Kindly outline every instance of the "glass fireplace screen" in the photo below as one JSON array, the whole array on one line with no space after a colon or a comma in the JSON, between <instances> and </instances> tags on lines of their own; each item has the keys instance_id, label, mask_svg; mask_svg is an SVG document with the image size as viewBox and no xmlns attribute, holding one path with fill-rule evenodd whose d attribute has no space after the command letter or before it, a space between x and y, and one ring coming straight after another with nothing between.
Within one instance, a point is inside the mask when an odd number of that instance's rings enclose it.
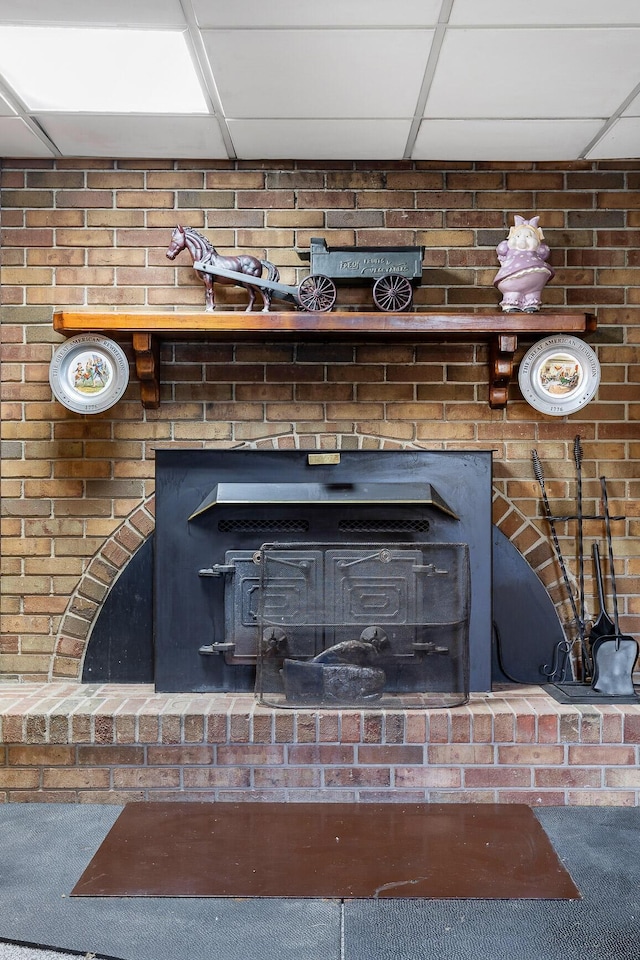
<instances>
[{"instance_id":1,"label":"glass fireplace screen","mask_svg":"<svg viewBox=\"0 0 640 960\"><path fill-rule=\"evenodd\" d=\"M452 543L276 543L264 544L253 557L260 570L256 693L261 702L275 707L388 706L396 708L457 706L468 699L469 558L467 544Z\"/></svg>"}]
</instances>

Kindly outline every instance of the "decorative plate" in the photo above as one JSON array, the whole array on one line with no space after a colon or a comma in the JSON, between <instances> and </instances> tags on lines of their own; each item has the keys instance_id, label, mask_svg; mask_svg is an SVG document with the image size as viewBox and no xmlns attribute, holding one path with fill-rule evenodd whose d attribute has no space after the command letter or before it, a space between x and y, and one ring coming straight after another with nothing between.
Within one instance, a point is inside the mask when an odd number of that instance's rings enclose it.
<instances>
[{"instance_id":1,"label":"decorative plate","mask_svg":"<svg viewBox=\"0 0 640 960\"><path fill-rule=\"evenodd\" d=\"M591 347L578 338L570 336L554 335L538 341L525 355L520 365L518 377L521 391L528 403L540 412L554 416L564 416L580 410L594 397L600 383L600 367L598 359Z\"/></svg>"},{"instance_id":2,"label":"decorative plate","mask_svg":"<svg viewBox=\"0 0 640 960\"><path fill-rule=\"evenodd\" d=\"M129 365L126 355L119 345L105 336L85 334L69 338L55 350L50 366L49 380L54 395L65 407L74 412L84 414L97 414L109 409L121 398L128 384L129 376Z\"/></svg>"}]
</instances>

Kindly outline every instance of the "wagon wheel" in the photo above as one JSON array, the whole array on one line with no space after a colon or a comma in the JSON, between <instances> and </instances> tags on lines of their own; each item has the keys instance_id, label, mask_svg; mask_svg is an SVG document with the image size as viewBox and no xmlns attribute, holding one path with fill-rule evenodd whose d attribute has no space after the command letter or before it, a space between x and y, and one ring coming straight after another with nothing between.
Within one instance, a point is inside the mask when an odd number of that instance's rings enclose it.
<instances>
[{"instance_id":1,"label":"wagon wheel","mask_svg":"<svg viewBox=\"0 0 640 960\"><path fill-rule=\"evenodd\" d=\"M413 292L411 284L406 277L399 275L389 275L378 278L373 287L373 298L376 305L380 310L393 312L405 310L412 304Z\"/></svg>"},{"instance_id":2,"label":"wagon wheel","mask_svg":"<svg viewBox=\"0 0 640 960\"><path fill-rule=\"evenodd\" d=\"M310 275L302 280L298 289L298 299L301 306L306 310L324 312L331 310L335 303L337 295L336 286L330 278L323 275Z\"/></svg>"}]
</instances>

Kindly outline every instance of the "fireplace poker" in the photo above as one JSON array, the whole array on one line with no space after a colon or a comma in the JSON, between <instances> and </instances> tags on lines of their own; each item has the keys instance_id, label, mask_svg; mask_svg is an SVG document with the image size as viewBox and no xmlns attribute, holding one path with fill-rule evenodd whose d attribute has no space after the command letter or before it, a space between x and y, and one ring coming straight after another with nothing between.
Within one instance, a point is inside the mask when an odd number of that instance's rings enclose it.
<instances>
[{"instance_id":1,"label":"fireplace poker","mask_svg":"<svg viewBox=\"0 0 640 960\"><path fill-rule=\"evenodd\" d=\"M576 466L577 482L577 529L579 584L579 615L578 619L582 664L582 680L585 681L592 673L593 668L589 651L587 647L585 636L585 604L584 581L584 549L583 526L582 479L582 463L583 453L580 436L576 435L574 442L574 458Z\"/></svg>"},{"instance_id":2,"label":"fireplace poker","mask_svg":"<svg viewBox=\"0 0 640 960\"><path fill-rule=\"evenodd\" d=\"M534 473L540 487L547 521L549 525L557 561L559 565L572 610L574 622L579 626L579 614L571 587L566 567L560 546L554 520L546 490L544 475L542 466L536 449L531 451ZM571 642L565 635L565 640L558 643L551 670L545 665L542 669L550 679L558 672L559 664L558 659L562 656L563 665L560 675L562 680L566 679L566 661L572 646Z\"/></svg>"},{"instance_id":3,"label":"fireplace poker","mask_svg":"<svg viewBox=\"0 0 640 960\"><path fill-rule=\"evenodd\" d=\"M605 520L605 529L607 541L609 559L613 606L616 643L616 649L619 649L620 638L619 619L617 595L617 588L613 552L613 548L609 508L608 503L608 496L605 477L600 477L602 496L603 508Z\"/></svg>"}]
</instances>

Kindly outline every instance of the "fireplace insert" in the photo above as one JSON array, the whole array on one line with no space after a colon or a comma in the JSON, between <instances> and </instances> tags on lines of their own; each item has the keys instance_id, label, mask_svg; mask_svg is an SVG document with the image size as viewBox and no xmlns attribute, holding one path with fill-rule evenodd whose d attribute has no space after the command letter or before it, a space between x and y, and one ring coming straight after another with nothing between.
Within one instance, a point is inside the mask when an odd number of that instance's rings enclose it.
<instances>
[{"instance_id":1,"label":"fireplace insert","mask_svg":"<svg viewBox=\"0 0 640 960\"><path fill-rule=\"evenodd\" d=\"M255 691L263 702L279 706L402 702L406 707L462 703L470 690L491 689L492 574L491 457L490 451L313 451L165 449L157 451L154 568L154 614L155 686L160 691Z\"/></svg>"}]
</instances>

